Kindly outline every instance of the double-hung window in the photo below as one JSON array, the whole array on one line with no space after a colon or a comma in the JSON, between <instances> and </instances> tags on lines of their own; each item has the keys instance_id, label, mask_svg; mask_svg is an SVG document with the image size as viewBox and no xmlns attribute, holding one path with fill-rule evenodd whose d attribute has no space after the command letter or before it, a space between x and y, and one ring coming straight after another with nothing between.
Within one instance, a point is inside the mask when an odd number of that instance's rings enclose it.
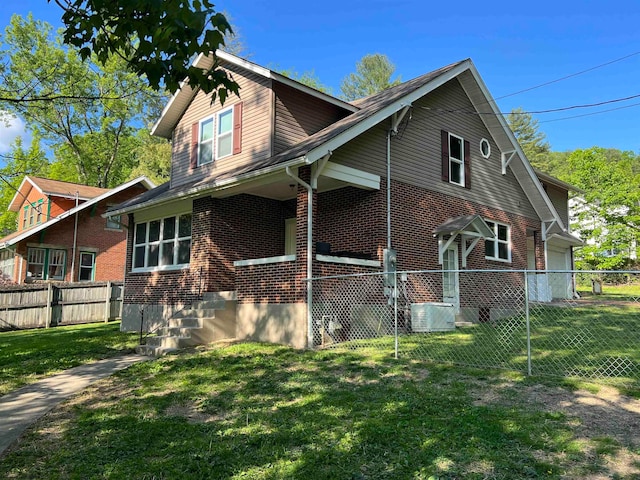
<instances>
[{"instance_id":1,"label":"double-hung window","mask_svg":"<svg viewBox=\"0 0 640 480\"><path fill-rule=\"evenodd\" d=\"M36 222L38 224L40 224L42 222L42 218L43 202L44 204L43 199L39 199L37 203Z\"/></svg>"},{"instance_id":2,"label":"double-hung window","mask_svg":"<svg viewBox=\"0 0 640 480\"><path fill-rule=\"evenodd\" d=\"M27 257L27 271L30 272L32 277L36 279L51 280L64 280L66 267L66 250L62 249L34 248L28 248Z\"/></svg>"},{"instance_id":3,"label":"double-hung window","mask_svg":"<svg viewBox=\"0 0 640 480\"><path fill-rule=\"evenodd\" d=\"M491 228L494 234L494 239L485 239L485 256L487 259L507 262L511 262L510 233L510 229L509 225L493 221L486 220L486 224Z\"/></svg>"},{"instance_id":4,"label":"double-hung window","mask_svg":"<svg viewBox=\"0 0 640 480\"><path fill-rule=\"evenodd\" d=\"M242 121L242 101L230 107L217 112L211 116L192 124L190 168L194 168L212 163L218 159L241 153Z\"/></svg>"},{"instance_id":5,"label":"double-hung window","mask_svg":"<svg viewBox=\"0 0 640 480\"><path fill-rule=\"evenodd\" d=\"M214 158L213 154L214 150L214 117L211 117L200 122L199 133L198 163L198 166L204 165L212 162Z\"/></svg>"},{"instance_id":6,"label":"double-hung window","mask_svg":"<svg viewBox=\"0 0 640 480\"><path fill-rule=\"evenodd\" d=\"M201 121L199 127L198 166L210 163L217 159L223 158L233 153L233 115L234 109L232 107L222 111L211 117Z\"/></svg>"},{"instance_id":7,"label":"double-hung window","mask_svg":"<svg viewBox=\"0 0 640 480\"><path fill-rule=\"evenodd\" d=\"M449 136L449 182L459 185L464 186L465 182L464 175L464 143L463 139L450 133Z\"/></svg>"},{"instance_id":8,"label":"double-hung window","mask_svg":"<svg viewBox=\"0 0 640 480\"><path fill-rule=\"evenodd\" d=\"M27 228L28 222L29 207L30 206L26 205L23 210L23 224L22 226L23 230Z\"/></svg>"},{"instance_id":9,"label":"double-hung window","mask_svg":"<svg viewBox=\"0 0 640 480\"><path fill-rule=\"evenodd\" d=\"M452 133L442 130L441 133L441 152L442 158L441 175L443 181L470 189L471 187L471 165L470 142Z\"/></svg>"},{"instance_id":10,"label":"double-hung window","mask_svg":"<svg viewBox=\"0 0 640 480\"><path fill-rule=\"evenodd\" d=\"M135 231L133 259L133 270L152 269L164 269L174 267L180 267L188 265L190 260L191 240L191 214L183 214L136 224Z\"/></svg>"},{"instance_id":11,"label":"double-hung window","mask_svg":"<svg viewBox=\"0 0 640 480\"><path fill-rule=\"evenodd\" d=\"M92 252L80 252L80 260L78 280L81 281L93 281L95 277L95 262L96 254Z\"/></svg>"},{"instance_id":12,"label":"double-hung window","mask_svg":"<svg viewBox=\"0 0 640 480\"><path fill-rule=\"evenodd\" d=\"M32 204L30 209L29 212L29 226L34 226L35 214L36 207Z\"/></svg>"},{"instance_id":13,"label":"double-hung window","mask_svg":"<svg viewBox=\"0 0 640 480\"><path fill-rule=\"evenodd\" d=\"M216 116L217 129L216 130L216 158L222 158L231 155L233 150L233 107L219 112Z\"/></svg>"}]
</instances>

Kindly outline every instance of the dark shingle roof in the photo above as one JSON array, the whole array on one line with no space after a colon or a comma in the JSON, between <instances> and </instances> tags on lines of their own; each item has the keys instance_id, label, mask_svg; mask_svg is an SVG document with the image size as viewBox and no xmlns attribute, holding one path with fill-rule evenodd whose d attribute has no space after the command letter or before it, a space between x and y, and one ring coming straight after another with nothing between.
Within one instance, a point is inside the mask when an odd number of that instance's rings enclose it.
<instances>
[{"instance_id":1,"label":"dark shingle roof","mask_svg":"<svg viewBox=\"0 0 640 480\"><path fill-rule=\"evenodd\" d=\"M171 188L169 182L162 185L135 198L114 207L113 211L129 210L142 205L148 206L166 201L172 198L192 195L212 189L222 181L247 174L274 167L303 157L310 152L371 117L377 112L415 91L464 62L460 61L446 66L365 98L353 103L359 110L315 133L306 138L287 150L265 159L247 164L221 174L215 177L208 177L191 184L182 185Z\"/></svg>"}]
</instances>

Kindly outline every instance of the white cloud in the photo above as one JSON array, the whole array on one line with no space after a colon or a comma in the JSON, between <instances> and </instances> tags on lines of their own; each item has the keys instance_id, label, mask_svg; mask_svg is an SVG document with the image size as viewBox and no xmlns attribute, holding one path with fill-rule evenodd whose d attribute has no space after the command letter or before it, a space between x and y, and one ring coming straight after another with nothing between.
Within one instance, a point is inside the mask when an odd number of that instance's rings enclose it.
<instances>
[{"instance_id":1,"label":"white cloud","mask_svg":"<svg viewBox=\"0 0 640 480\"><path fill-rule=\"evenodd\" d=\"M5 112L0 111L0 154L6 153L10 151L11 145L18 136L21 136L24 140L24 146L26 147L29 142L29 136L25 129L25 122L21 119Z\"/></svg>"}]
</instances>

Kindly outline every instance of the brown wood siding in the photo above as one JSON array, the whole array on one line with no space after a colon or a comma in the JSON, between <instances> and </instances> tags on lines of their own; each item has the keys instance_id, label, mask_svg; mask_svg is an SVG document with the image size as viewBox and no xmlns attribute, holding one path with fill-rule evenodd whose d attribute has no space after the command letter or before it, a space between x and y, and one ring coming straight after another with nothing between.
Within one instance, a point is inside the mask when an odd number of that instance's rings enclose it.
<instances>
[{"instance_id":1,"label":"brown wood siding","mask_svg":"<svg viewBox=\"0 0 640 480\"><path fill-rule=\"evenodd\" d=\"M199 91L174 130L171 175L171 183L173 187L215 177L257 160L268 158L271 154L271 141L272 93L270 87L270 80L238 68L230 69L234 79L240 86L240 98L234 95L228 98L222 108L217 100L212 106L209 96ZM191 129L193 124L242 101L242 144L240 153L217 160L212 163L191 169L190 162Z\"/></svg>"},{"instance_id":2,"label":"brown wood siding","mask_svg":"<svg viewBox=\"0 0 640 480\"><path fill-rule=\"evenodd\" d=\"M411 119L400 126L399 134L391 139L392 179L509 212L534 219L538 216L509 168L506 175L501 175L501 153L478 114L463 113L459 111L474 112L472 105L458 81L454 79L413 104ZM335 151L331 161L367 171L386 178L386 132L389 125L387 120ZM470 190L441 180L441 130L448 131L469 141L472 167L472 185ZM491 156L486 160L480 153L480 140L485 137L491 145Z\"/></svg>"},{"instance_id":3,"label":"brown wood siding","mask_svg":"<svg viewBox=\"0 0 640 480\"><path fill-rule=\"evenodd\" d=\"M338 107L306 94L286 85L274 82L273 87L275 100L274 155L286 150L305 138L317 132L343 118L349 113Z\"/></svg>"}]
</instances>

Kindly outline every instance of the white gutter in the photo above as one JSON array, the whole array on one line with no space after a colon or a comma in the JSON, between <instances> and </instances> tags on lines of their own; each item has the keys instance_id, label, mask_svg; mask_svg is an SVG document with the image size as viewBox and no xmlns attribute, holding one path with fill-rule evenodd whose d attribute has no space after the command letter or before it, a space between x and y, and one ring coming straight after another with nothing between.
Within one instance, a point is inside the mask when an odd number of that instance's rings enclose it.
<instances>
[{"instance_id":1,"label":"white gutter","mask_svg":"<svg viewBox=\"0 0 640 480\"><path fill-rule=\"evenodd\" d=\"M18 254L16 250L15 254L19 257L20 266L19 264L19 273L18 278L16 283L18 284L22 284L23 283L22 278L22 273L24 258L22 255L23 254ZM14 270L15 272L15 267Z\"/></svg>"},{"instance_id":2,"label":"white gutter","mask_svg":"<svg viewBox=\"0 0 640 480\"><path fill-rule=\"evenodd\" d=\"M129 207L109 211L102 215L103 217L112 216L120 214L129 213L151 207L156 207L164 204L171 203L177 200L183 200L200 196L205 195L210 192L218 191L223 189L237 186L250 181L257 177L274 173L292 166L297 166L305 163L305 156L300 156L288 161L236 176L230 177L218 182L214 181L198 187L194 187L181 193L177 193L170 197L159 201L152 200Z\"/></svg>"}]
</instances>

